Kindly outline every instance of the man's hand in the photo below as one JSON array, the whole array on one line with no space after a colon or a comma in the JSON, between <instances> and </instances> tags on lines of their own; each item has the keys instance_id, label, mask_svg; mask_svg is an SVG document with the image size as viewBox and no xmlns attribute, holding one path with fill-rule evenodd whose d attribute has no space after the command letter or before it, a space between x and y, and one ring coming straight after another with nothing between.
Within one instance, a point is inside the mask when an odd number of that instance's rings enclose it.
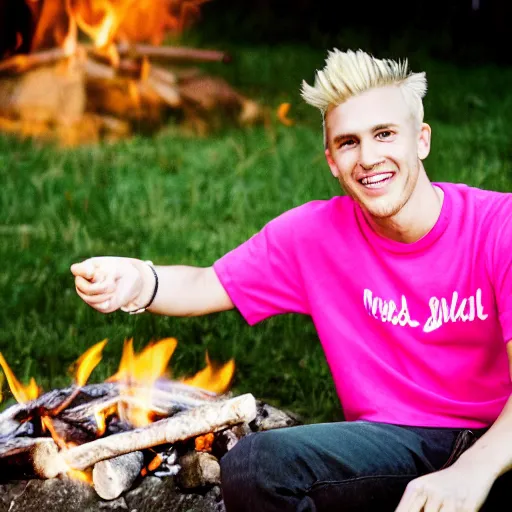
<instances>
[{"instance_id":1,"label":"man's hand","mask_svg":"<svg viewBox=\"0 0 512 512\"><path fill-rule=\"evenodd\" d=\"M398 507L395 512L476 512L480 509L487 497L495 479L492 472L488 470L484 464L477 468L475 465L463 464L459 461L454 465L442 470L417 478L409 483Z\"/></svg>"},{"instance_id":2,"label":"man's hand","mask_svg":"<svg viewBox=\"0 0 512 512\"><path fill-rule=\"evenodd\" d=\"M75 277L75 285L78 295L89 305L100 312L109 313L121 308L127 311L135 310L146 305L140 303L149 292L145 289L151 287L144 284L148 280L144 273L149 270L151 281L152 273L148 265L141 261L129 258L117 257L94 257L71 266L71 271Z\"/></svg>"}]
</instances>

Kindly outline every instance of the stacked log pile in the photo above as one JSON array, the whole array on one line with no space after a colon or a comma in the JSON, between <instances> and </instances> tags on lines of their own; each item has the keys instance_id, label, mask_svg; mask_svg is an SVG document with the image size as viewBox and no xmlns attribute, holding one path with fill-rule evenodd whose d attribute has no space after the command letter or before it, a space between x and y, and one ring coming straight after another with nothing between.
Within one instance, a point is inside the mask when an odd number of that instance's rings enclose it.
<instances>
[{"instance_id":1,"label":"stacked log pile","mask_svg":"<svg viewBox=\"0 0 512 512\"><path fill-rule=\"evenodd\" d=\"M168 382L156 392L152 408L159 419L144 427L133 428L123 422L116 412L129 397L123 394L122 383L105 383L51 391L30 402L12 406L0 414L0 511L65 510L95 511L107 509L197 511L219 511L223 508L220 490L220 460L242 437L260 431L300 424L300 419L254 398L251 394L221 396L180 383ZM106 422L103 434L98 428L98 412L103 412ZM51 425L51 435L43 429L41 425ZM82 481L84 476L89 478L89 483Z\"/></svg>"},{"instance_id":2,"label":"stacked log pile","mask_svg":"<svg viewBox=\"0 0 512 512\"><path fill-rule=\"evenodd\" d=\"M204 73L198 65L207 62L228 62L230 58L225 52L182 47L157 46L138 44L116 44L114 53L104 54L92 46L78 45L72 51L59 47L26 54L15 55L0 61L0 130L26 137L34 137L56 141L61 145L68 146L97 142L101 140L113 141L129 136L135 132L154 132L173 121L196 135L204 135L226 124L243 126L264 121L268 114L258 103L237 91L225 79Z\"/></svg>"}]
</instances>

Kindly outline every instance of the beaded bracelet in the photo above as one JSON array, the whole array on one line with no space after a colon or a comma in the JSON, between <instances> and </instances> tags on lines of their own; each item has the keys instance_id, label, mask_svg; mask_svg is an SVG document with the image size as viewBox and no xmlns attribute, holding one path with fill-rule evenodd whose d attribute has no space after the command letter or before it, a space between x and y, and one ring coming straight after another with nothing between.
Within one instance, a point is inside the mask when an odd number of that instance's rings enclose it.
<instances>
[{"instance_id":1,"label":"beaded bracelet","mask_svg":"<svg viewBox=\"0 0 512 512\"><path fill-rule=\"evenodd\" d=\"M152 261L147 260L149 261L145 261L145 262L151 269L155 278L155 284L153 292L151 297L148 303L143 307L136 310L130 311L127 312L131 315L145 312L148 307L152 304L156 296L158 290L158 286L159 282L157 273L153 265Z\"/></svg>"}]
</instances>

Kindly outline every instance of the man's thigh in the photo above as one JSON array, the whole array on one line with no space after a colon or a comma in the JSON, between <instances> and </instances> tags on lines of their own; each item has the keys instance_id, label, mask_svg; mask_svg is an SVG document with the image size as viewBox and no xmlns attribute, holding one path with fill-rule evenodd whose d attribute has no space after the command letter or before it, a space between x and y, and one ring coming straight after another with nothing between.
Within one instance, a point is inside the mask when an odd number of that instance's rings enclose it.
<instances>
[{"instance_id":1,"label":"man's thigh","mask_svg":"<svg viewBox=\"0 0 512 512\"><path fill-rule=\"evenodd\" d=\"M223 460L223 484L228 503L237 501L231 494L243 493L246 507L238 510L342 510L368 510L372 509L371 503L378 505L380 510L385 510L384 501L397 504L408 482L418 476L438 469L447 462L460 429L425 429L366 422L343 422L307 425L259 433L249 436L237 451L237 446Z\"/></svg>"}]
</instances>

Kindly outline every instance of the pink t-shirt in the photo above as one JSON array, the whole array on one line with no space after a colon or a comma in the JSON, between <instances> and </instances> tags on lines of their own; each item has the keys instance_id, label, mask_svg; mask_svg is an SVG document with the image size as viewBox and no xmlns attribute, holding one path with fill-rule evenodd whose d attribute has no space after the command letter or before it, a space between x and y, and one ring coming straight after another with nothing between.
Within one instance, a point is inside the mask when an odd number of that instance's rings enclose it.
<instances>
[{"instance_id":1,"label":"pink t-shirt","mask_svg":"<svg viewBox=\"0 0 512 512\"><path fill-rule=\"evenodd\" d=\"M505 343L512 338L512 194L481 190L460 184L436 183L445 192L440 218L430 232L415 243L405 244L381 237L369 225L359 205L347 196L310 202L287 212L268 223L259 233L214 263L214 269L236 307L250 325L273 315L295 312L312 316L347 420L378 421L405 425L478 428L490 425L499 415L512 391Z\"/></svg>"}]
</instances>

